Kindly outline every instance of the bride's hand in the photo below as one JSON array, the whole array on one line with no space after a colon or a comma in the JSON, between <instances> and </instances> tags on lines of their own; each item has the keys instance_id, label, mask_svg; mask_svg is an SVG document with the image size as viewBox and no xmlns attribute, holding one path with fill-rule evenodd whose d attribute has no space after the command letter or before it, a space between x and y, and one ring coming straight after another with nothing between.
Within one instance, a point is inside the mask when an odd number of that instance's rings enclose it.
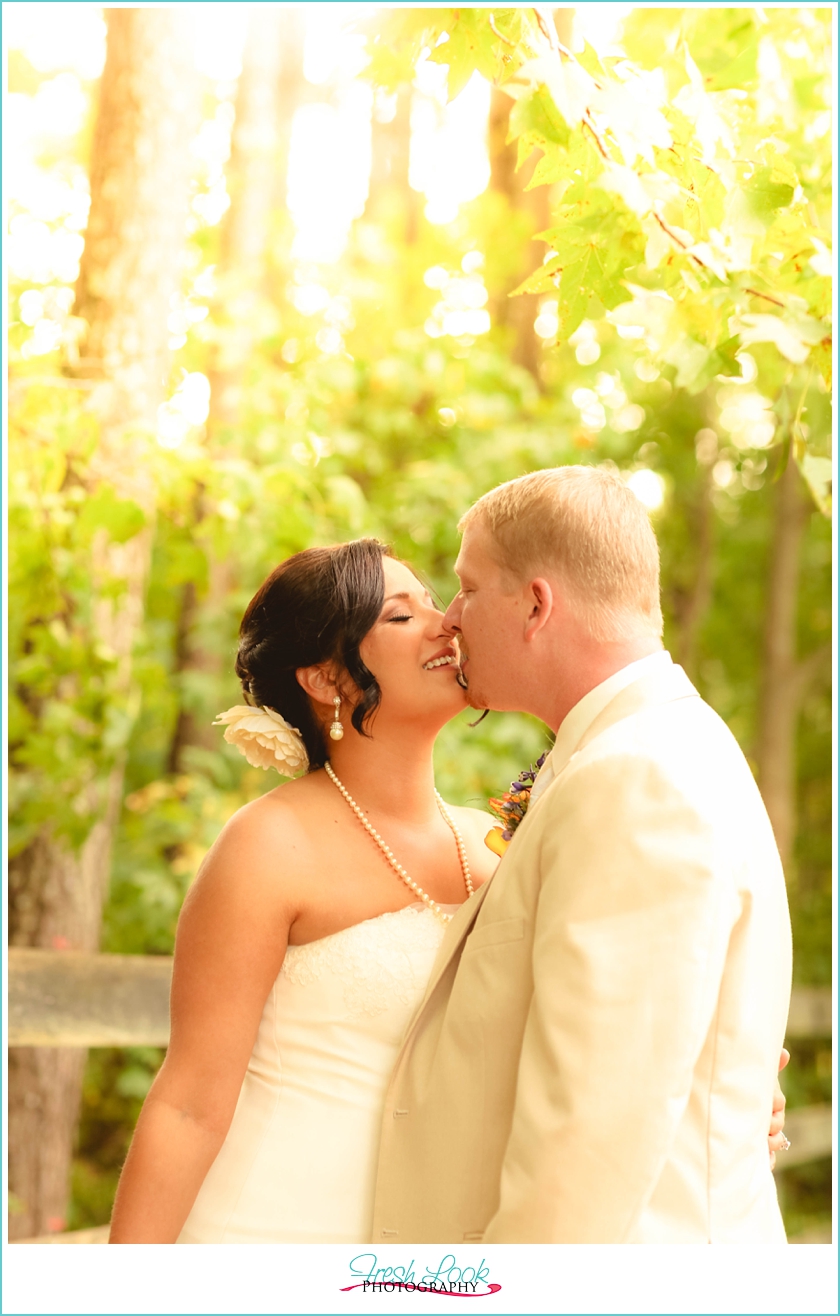
<instances>
[{"instance_id":1,"label":"bride's hand","mask_svg":"<svg viewBox=\"0 0 840 1316\"><path fill-rule=\"evenodd\" d=\"M784 1134L785 1111L786 1099L777 1080L774 1093L772 1113L768 1141L771 1169L775 1168L776 1156L777 1151L786 1150L790 1144ZM790 1053L784 1048L780 1056L779 1073L787 1065L790 1059Z\"/></svg>"}]
</instances>

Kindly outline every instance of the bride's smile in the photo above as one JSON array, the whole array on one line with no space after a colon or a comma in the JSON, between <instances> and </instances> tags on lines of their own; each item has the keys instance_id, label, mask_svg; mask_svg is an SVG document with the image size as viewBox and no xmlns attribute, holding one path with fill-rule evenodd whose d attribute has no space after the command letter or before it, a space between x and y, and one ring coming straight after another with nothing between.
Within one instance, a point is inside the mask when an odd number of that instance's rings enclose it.
<instances>
[{"instance_id":1,"label":"bride's smile","mask_svg":"<svg viewBox=\"0 0 840 1316\"><path fill-rule=\"evenodd\" d=\"M458 661L457 656L454 652L445 651L423 664L423 669L428 671L439 668L443 666L456 665Z\"/></svg>"}]
</instances>

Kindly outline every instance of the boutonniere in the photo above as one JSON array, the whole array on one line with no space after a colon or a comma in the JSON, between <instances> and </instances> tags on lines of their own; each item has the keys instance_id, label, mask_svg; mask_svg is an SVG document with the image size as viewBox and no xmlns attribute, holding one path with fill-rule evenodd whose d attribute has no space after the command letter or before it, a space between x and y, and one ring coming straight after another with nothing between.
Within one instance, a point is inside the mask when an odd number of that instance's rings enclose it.
<instances>
[{"instance_id":1,"label":"boutonniere","mask_svg":"<svg viewBox=\"0 0 840 1316\"><path fill-rule=\"evenodd\" d=\"M535 780L547 757L547 752L539 757L535 765L520 774L500 799L492 798L488 802L491 811L499 821L499 825L491 829L485 838L485 844L501 858L504 854L516 829L522 821L529 807L531 792Z\"/></svg>"}]
</instances>

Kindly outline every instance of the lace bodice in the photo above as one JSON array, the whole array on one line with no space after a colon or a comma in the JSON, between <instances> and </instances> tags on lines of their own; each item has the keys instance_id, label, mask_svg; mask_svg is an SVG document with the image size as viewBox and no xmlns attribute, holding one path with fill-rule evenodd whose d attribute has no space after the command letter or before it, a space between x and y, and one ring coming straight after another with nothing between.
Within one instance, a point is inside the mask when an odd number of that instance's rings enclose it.
<instances>
[{"instance_id":1,"label":"lace bodice","mask_svg":"<svg viewBox=\"0 0 840 1316\"><path fill-rule=\"evenodd\" d=\"M444 931L443 922L422 904L414 905L360 923L312 943L288 947L280 976L298 987L307 988L328 978L338 981L347 1019L357 1019L364 1015L372 1018L383 1014L394 1001L413 1011L422 996L428 977L427 956L436 953Z\"/></svg>"},{"instance_id":2,"label":"lace bodice","mask_svg":"<svg viewBox=\"0 0 840 1316\"><path fill-rule=\"evenodd\" d=\"M421 1001L446 925L422 903L370 919L311 943L288 947L282 968L267 1000L235 1113L223 1147L204 1181L178 1242L368 1242L370 1232L379 1131L387 1086L405 1030Z\"/></svg>"}]
</instances>

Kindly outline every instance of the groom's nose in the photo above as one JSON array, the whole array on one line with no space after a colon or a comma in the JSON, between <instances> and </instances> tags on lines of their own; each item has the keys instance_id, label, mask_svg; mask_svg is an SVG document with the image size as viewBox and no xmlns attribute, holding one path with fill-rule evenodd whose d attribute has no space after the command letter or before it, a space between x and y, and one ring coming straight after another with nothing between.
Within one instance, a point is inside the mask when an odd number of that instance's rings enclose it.
<instances>
[{"instance_id":1,"label":"groom's nose","mask_svg":"<svg viewBox=\"0 0 840 1316\"><path fill-rule=\"evenodd\" d=\"M444 616L442 624L443 629L447 634L452 635L460 634L461 606L461 596L459 593L449 606Z\"/></svg>"}]
</instances>

